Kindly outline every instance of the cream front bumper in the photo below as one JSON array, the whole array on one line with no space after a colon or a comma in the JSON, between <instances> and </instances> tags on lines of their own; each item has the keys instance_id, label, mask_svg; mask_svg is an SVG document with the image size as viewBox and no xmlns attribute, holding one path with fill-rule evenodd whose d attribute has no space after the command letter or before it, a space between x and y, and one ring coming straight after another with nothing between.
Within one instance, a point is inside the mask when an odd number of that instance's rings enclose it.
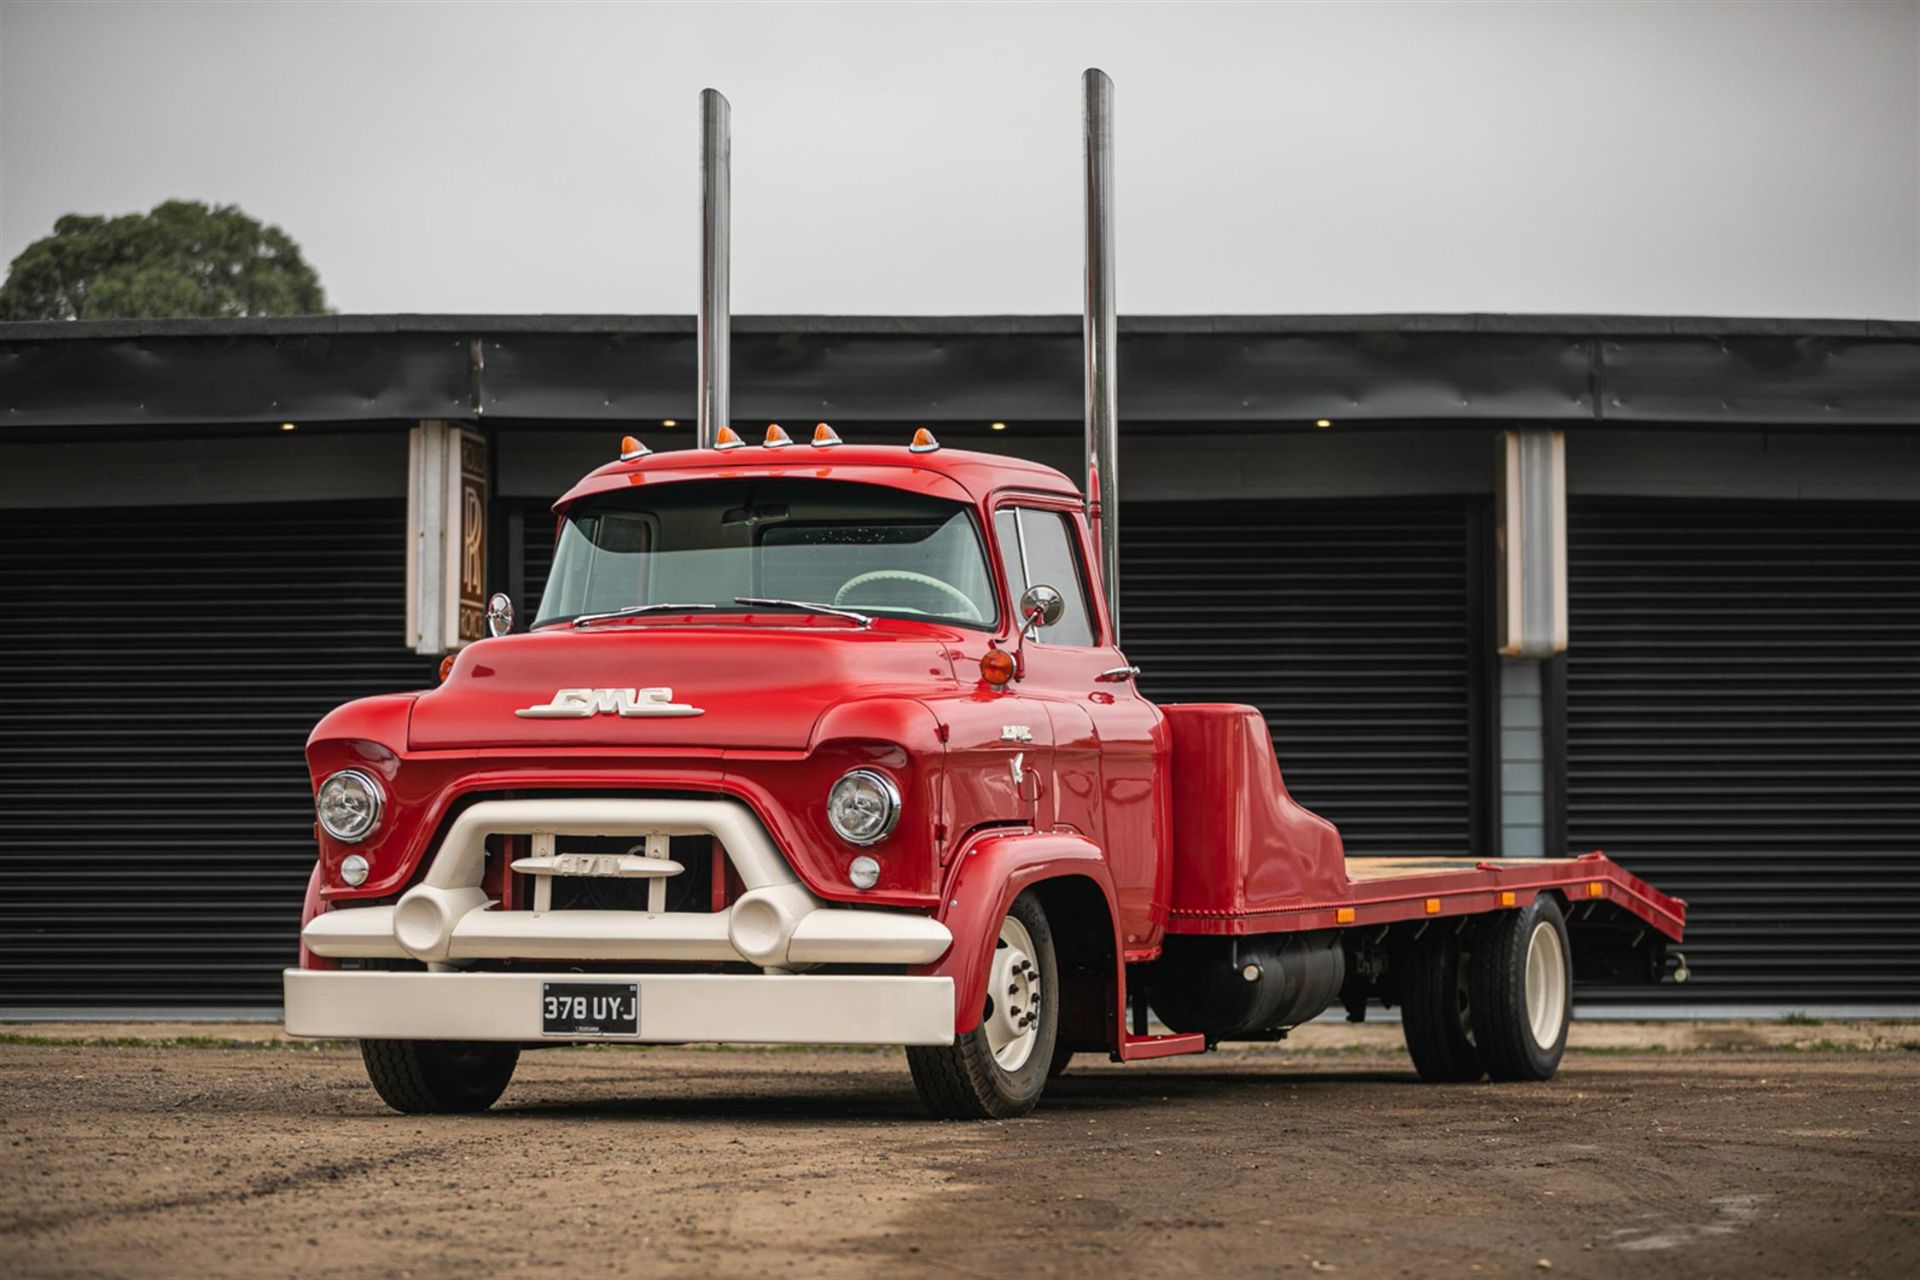
<instances>
[{"instance_id":1,"label":"cream front bumper","mask_svg":"<svg viewBox=\"0 0 1920 1280\"><path fill-rule=\"evenodd\" d=\"M875 1045L944 1045L953 1041L954 997L951 978L880 975L771 975L567 973L357 972L290 969L284 973L285 1021L290 1036L339 1038L535 1042L551 1038L542 1029L543 982L635 983L640 991L637 1036L563 1036L567 1040Z\"/></svg>"}]
</instances>

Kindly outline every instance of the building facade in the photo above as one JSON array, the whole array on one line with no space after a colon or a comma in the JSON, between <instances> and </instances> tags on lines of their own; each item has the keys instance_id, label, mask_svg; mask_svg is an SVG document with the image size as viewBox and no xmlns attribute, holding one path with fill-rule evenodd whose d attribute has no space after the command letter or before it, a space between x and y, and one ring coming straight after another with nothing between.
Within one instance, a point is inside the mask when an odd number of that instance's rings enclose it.
<instances>
[{"instance_id":1,"label":"building facade","mask_svg":"<svg viewBox=\"0 0 1920 1280\"><path fill-rule=\"evenodd\" d=\"M1691 985L1652 992L1583 991L1586 1010L1920 1012L1920 323L1589 317L1147 317L1123 322L1121 348L1121 641L1156 700L1253 702L1267 715L1290 787L1365 853L1529 855L1600 848L1692 903ZM311 859L311 805L300 751L313 721L344 699L431 682L438 658L418 623L422 526L420 442L453 429L472 442L487 590L506 590L530 619L552 550L552 500L631 432L659 451L692 442L694 325L685 317L336 317L311 320L0 326L0 594L10 608L0 692L0 1007L20 1011L272 1008ZM738 318L734 327L734 418L744 433L830 421L848 440L901 440L924 424L950 445L1002 451L1082 471L1079 318ZM1563 532L1566 651L1544 659L1501 656L1502 588L1514 539L1503 491L1520 440L1562 449L1547 513Z\"/></svg>"}]
</instances>

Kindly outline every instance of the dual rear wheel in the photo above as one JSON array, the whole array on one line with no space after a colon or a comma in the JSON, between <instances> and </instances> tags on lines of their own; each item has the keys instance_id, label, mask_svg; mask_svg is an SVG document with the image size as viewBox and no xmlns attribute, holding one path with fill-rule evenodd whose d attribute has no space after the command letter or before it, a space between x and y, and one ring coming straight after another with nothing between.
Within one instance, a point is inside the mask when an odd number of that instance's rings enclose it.
<instances>
[{"instance_id":1,"label":"dual rear wheel","mask_svg":"<svg viewBox=\"0 0 1920 1280\"><path fill-rule=\"evenodd\" d=\"M1563 914L1555 897L1542 893L1527 907L1490 916L1457 929L1437 920L1411 945L1402 982L1403 1028L1409 1052L1422 1079L1434 1082L1547 1080L1555 1074L1565 1051L1571 1004L1570 948Z\"/></svg>"}]
</instances>

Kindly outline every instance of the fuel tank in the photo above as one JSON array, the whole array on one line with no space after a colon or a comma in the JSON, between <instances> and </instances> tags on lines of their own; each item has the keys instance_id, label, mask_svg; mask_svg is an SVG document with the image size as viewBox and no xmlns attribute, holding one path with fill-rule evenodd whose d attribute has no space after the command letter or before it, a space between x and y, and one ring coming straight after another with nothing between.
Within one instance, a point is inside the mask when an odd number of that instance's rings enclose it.
<instances>
[{"instance_id":1,"label":"fuel tank","mask_svg":"<svg viewBox=\"0 0 1920 1280\"><path fill-rule=\"evenodd\" d=\"M1148 973L1148 1002L1172 1031L1203 1033L1211 1041L1266 1037L1309 1020L1333 1004L1345 979L1344 950L1338 930L1309 933L1272 934L1233 938L1169 936L1165 952Z\"/></svg>"}]
</instances>

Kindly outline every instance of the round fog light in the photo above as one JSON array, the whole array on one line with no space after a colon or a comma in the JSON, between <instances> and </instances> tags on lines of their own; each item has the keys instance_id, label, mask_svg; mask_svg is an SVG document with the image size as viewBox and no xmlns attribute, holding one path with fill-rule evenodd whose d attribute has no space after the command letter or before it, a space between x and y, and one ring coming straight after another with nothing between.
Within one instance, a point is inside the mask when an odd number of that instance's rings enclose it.
<instances>
[{"instance_id":1,"label":"round fog light","mask_svg":"<svg viewBox=\"0 0 1920 1280\"><path fill-rule=\"evenodd\" d=\"M878 881L881 867L875 858L863 855L854 859L850 865L849 872L850 881L855 887L863 890L872 888Z\"/></svg>"},{"instance_id":2,"label":"round fog light","mask_svg":"<svg viewBox=\"0 0 1920 1280\"><path fill-rule=\"evenodd\" d=\"M340 878L349 886L357 887L365 882L369 875L370 867L366 858L358 854L352 854L343 859L340 865Z\"/></svg>"}]
</instances>

